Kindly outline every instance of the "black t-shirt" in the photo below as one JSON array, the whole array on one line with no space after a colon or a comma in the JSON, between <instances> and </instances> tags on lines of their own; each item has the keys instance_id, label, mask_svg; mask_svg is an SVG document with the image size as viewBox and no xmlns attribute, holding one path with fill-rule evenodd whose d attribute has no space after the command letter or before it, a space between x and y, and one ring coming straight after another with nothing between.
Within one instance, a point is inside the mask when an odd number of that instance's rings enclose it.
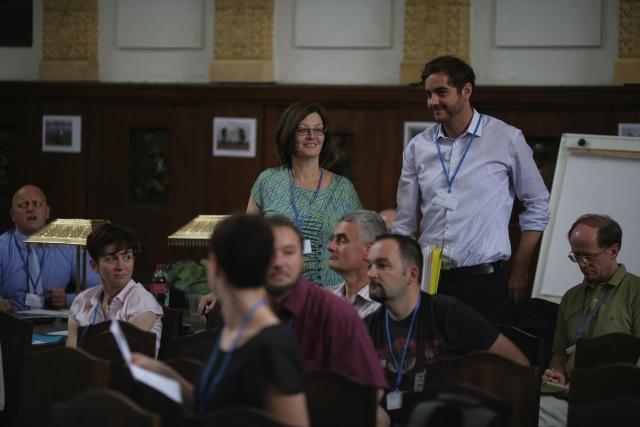
<instances>
[{"instance_id":1,"label":"black t-shirt","mask_svg":"<svg viewBox=\"0 0 640 427\"><path fill-rule=\"evenodd\" d=\"M251 338L243 345L235 350L218 386L207 403L205 412L232 407L247 406L262 408L264 395L269 385L273 385L285 394L296 394L303 391L303 379L302 362L299 350L294 340L286 326L279 324L265 328ZM196 382L195 391L196 409L202 396L202 391L204 384L208 386L219 371L227 353L220 350L210 376L205 380L201 375Z\"/></svg>"},{"instance_id":2,"label":"black t-shirt","mask_svg":"<svg viewBox=\"0 0 640 427\"><path fill-rule=\"evenodd\" d=\"M399 389L406 392L422 392L425 384L433 382L437 374L432 366L442 357L456 357L475 351L487 350L497 339L499 332L481 316L455 298L443 295L432 296L422 292L422 299L409 342L406 356L402 368L402 377ZM385 323L385 308L383 306L365 319L379 359L389 384L389 391L396 390L397 370L390 356ZM391 335L391 344L398 364L401 360L405 342L413 312L405 319L396 323L389 315L389 327Z\"/></svg>"}]
</instances>

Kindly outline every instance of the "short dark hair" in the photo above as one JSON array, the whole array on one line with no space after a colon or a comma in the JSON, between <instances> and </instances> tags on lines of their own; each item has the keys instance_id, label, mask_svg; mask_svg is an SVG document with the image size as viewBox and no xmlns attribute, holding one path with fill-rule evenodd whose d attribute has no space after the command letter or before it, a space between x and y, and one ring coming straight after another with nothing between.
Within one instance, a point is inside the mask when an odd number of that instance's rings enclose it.
<instances>
[{"instance_id":1,"label":"short dark hair","mask_svg":"<svg viewBox=\"0 0 640 427\"><path fill-rule=\"evenodd\" d=\"M116 251L131 249L134 253L140 251L141 246L136 233L131 229L124 226L107 223L98 228L87 236L86 246L91 258L94 262L98 263L100 257L104 255L104 248L110 245L116 245Z\"/></svg>"},{"instance_id":2,"label":"short dark hair","mask_svg":"<svg viewBox=\"0 0 640 427\"><path fill-rule=\"evenodd\" d=\"M605 249L617 243L621 246L622 232L620 225L609 216L600 214L585 214L578 218L571 227L568 233L569 240L575 227L580 224L584 224L597 229L597 243L600 249Z\"/></svg>"},{"instance_id":3,"label":"short dark hair","mask_svg":"<svg viewBox=\"0 0 640 427\"><path fill-rule=\"evenodd\" d=\"M436 58L426 63L421 75L421 81L423 85L426 79L433 74L443 73L447 75L449 85L456 87L457 91L460 92L466 83L470 83L472 87L475 87L475 74L471 66L461 59L457 57L449 55L445 55Z\"/></svg>"},{"instance_id":4,"label":"short dark hair","mask_svg":"<svg viewBox=\"0 0 640 427\"><path fill-rule=\"evenodd\" d=\"M225 219L216 224L210 239L209 251L215 256L230 285L236 288L256 288L264 285L268 268L271 262L273 250L273 235L272 230L261 215L237 214Z\"/></svg>"},{"instance_id":5,"label":"short dark hair","mask_svg":"<svg viewBox=\"0 0 640 427\"><path fill-rule=\"evenodd\" d=\"M394 240L398 245L400 258L404 264L405 268L408 266L413 264L417 266L418 270L418 275L417 282L421 283L423 264L423 259L422 250L416 240L407 236L396 234L386 234L378 237L375 241L377 242L387 240Z\"/></svg>"},{"instance_id":6,"label":"short dark hair","mask_svg":"<svg viewBox=\"0 0 640 427\"><path fill-rule=\"evenodd\" d=\"M266 217L267 222L271 228L278 227L283 227L291 229L298 237L302 250L304 247L303 242L304 238L302 234L289 218L281 215L275 215L273 216Z\"/></svg>"},{"instance_id":7,"label":"short dark hair","mask_svg":"<svg viewBox=\"0 0 640 427\"><path fill-rule=\"evenodd\" d=\"M310 114L317 113L321 118L325 132L324 140L320 155L320 164L323 165L327 157L329 147L331 143L331 133L328 118L325 110L319 104L308 101L299 101L287 107L281 116L277 125L276 132L276 146L278 155L282 165L288 166L291 165L291 158L295 153L296 133L301 121Z\"/></svg>"}]
</instances>

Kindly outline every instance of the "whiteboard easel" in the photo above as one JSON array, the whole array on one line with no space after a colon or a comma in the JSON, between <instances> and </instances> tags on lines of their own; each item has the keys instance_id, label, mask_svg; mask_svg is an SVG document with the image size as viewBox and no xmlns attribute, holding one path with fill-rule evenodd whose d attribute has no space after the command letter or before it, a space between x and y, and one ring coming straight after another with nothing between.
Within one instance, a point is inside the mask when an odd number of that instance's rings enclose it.
<instances>
[{"instance_id":1,"label":"whiteboard easel","mask_svg":"<svg viewBox=\"0 0 640 427\"><path fill-rule=\"evenodd\" d=\"M577 265L567 258L570 248L567 236L569 229L578 217L587 213L596 213L609 215L619 223L623 233L621 251L617 261L625 264L628 272L640 275L640 138L577 134L564 134L561 140L550 199L551 217L543 236L532 296L558 302L566 290L582 282L583 277Z\"/></svg>"}]
</instances>

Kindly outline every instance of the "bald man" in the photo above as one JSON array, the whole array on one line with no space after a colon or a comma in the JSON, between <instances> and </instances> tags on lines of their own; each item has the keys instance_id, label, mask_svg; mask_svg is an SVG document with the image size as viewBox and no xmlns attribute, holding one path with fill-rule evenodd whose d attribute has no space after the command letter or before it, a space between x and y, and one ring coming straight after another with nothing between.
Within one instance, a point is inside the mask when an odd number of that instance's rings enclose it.
<instances>
[{"instance_id":1,"label":"bald man","mask_svg":"<svg viewBox=\"0 0 640 427\"><path fill-rule=\"evenodd\" d=\"M23 242L33 234L39 231L45 226L51 211L44 194L37 186L25 185L14 194L10 214L15 228L0 235L0 311L11 312L45 307L58 309L69 307L75 297L75 293L66 293L67 286L75 281L76 263L75 248L68 245L27 245ZM87 286L99 285L99 277L88 269L87 274Z\"/></svg>"}]
</instances>

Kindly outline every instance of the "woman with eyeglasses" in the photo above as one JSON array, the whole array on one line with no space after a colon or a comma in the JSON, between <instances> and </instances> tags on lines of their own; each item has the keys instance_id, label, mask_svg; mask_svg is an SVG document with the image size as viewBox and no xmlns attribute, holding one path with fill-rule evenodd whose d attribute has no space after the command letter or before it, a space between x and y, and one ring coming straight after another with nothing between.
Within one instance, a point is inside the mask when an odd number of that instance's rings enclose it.
<instances>
[{"instance_id":1,"label":"woman with eyeglasses","mask_svg":"<svg viewBox=\"0 0 640 427\"><path fill-rule=\"evenodd\" d=\"M325 110L318 104L306 101L302 101L290 105L281 116L276 131L276 147L282 166L265 170L259 176L252 187L246 213L260 213L266 216L283 215L291 219L304 237L304 266L303 273L308 280L326 286L336 285L343 280L339 275L328 268L328 253L325 249L332 236L333 230L343 214L362 208L358 195L350 180L323 168L331 140L331 135Z\"/></svg>"}]
</instances>

